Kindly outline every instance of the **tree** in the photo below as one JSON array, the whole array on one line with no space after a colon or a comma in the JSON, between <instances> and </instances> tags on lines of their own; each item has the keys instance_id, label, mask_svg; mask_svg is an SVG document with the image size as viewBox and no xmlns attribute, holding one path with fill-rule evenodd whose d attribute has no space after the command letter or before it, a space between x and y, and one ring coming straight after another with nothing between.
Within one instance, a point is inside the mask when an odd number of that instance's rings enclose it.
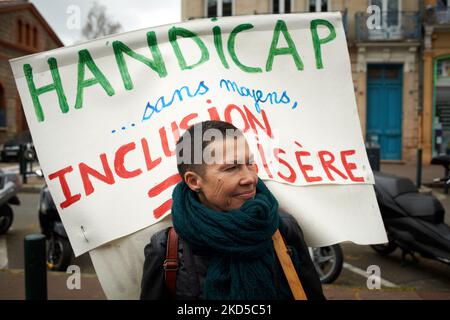
<instances>
[{"instance_id":1,"label":"tree","mask_svg":"<svg viewBox=\"0 0 450 320\"><path fill-rule=\"evenodd\" d=\"M105 6L100 5L95 1L88 14L86 23L82 29L82 34L83 38L89 40L116 33L120 31L122 27L120 23L111 21L107 16L106 13L107 10Z\"/></svg>"}]
</instances>

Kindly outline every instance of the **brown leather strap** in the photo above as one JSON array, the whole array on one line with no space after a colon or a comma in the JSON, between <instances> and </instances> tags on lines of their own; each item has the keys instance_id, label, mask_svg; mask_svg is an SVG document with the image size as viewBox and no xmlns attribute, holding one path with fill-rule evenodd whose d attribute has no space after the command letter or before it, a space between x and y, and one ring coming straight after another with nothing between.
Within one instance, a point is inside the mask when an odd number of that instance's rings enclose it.
<instances>
[{"instance_id":1,"label":"brown leather strap","mask_svg":"<svg viewBox=\"0 0 450 320\"><path fill-rule=\"evenodd\" d=\"M278 229L272 237L274 243L274 247L279 260L295 300L308 300L302 286L300 280L290 257L288 254L288 251L283 238L281 234Z\"/></svg>"},{"instance_id":2,"label":"brown leather strap","mask_svg":"<svg viewBox=\"0 0 450 320\"><path fill-rule=\"evenodd\" d=\"M174 228L170 227L168 232L168 236L166 250L166 259L163 265L165 272L165 279L166 285L170 292L175 298L176 294L176 279L178 267L178 236Z\"/></svg>"}]
</instances>

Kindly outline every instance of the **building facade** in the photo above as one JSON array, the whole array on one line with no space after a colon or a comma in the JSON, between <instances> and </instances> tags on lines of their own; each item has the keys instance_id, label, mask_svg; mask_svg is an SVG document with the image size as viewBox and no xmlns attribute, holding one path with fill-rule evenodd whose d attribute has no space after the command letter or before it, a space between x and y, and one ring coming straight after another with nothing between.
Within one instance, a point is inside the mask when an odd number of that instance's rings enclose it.
<instances>
[{"instance_id":1,"label":"building facade","mask_svg":"<svg viewBox=\"0 0 450 320\"><path fill-rule=\"evenodd\" d=\"M0 1L0 113L0 144L17 134L28 129L20 99L9 62L10 59L52 49L63 46L64 45L42 16L35 7L34 5L25 1Z\"/></svg>"},{"instance_id":2,"label":"building facade","mask_svg":"<svg viewBox=\"0 0 450 320\"><path fill-rule=\"evenodd\" d=\"M361 129L366 140L376 142L381 146L381 160L392 162L416 162L417 148L423 148L423 162L428 163L433 155L445 152L443 145L447 139L435 115L435 94L446 82L438 81L437 88L433 78L438 65L441 76L449 71L449 65L442 59L449 54L445 45L449 46L448 30L444 27L446 18L445 14L439 15L439 26L435 19L431 25L425 21L426 11L448 12L446 0L422 1L416 0L223 0L182 0L182 21L217 16L311 12L338 11L342 13L344 26L346 30L348 47L350 55L355 94L361 123ZM450 106L448 116L448 141L450 141ZM423 45L429 40L429 48ZM428 33L422 31L428 27ZM435 143L441 141L440 146Z\"/></svg>"},{"instance_id":3,"label":"building facade","mask_svg":"<svg viewBox=\"0 0 450 320\"><path fill-rule=\"evenodd\" d=\"M422 127L424 156L428 156L424 161L429 161L431 156L438 154L449 154L450 148L450 14L449 1L445 0L425 0L424 25L423 58L424 77L423 86L423 120Z\"/></svg>"}]
</instances>

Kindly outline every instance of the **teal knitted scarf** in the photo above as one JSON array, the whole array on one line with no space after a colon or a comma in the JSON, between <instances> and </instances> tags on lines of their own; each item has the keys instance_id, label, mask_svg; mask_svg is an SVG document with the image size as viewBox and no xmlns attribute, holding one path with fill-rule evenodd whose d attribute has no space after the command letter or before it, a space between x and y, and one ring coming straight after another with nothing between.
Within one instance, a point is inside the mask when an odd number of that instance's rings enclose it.
<instances>
[{"instance_id":1,"label":"teal knitted scarf","mask_svg":"<svg viewBox=\"0 0 450 320\"><path fill-rule=\"evenodd\" d=\"M185 182L181 182L174 188L172 211L173 225L179 236L190 244L192 248L212 256L207 272L203 289L204 298L217 300L230 299L242 300L267 299L284 299L290 297L290 292L282 272L274 276L273 272L277 257L274 251L272 236L280 224L280 218L278 212L278 202L259 178L256 188L256 196L252 199L245 202L240 209L227 212L219 212L208 208L199 202L194 192L189 188Z\"/></svg>"}]
</instances>

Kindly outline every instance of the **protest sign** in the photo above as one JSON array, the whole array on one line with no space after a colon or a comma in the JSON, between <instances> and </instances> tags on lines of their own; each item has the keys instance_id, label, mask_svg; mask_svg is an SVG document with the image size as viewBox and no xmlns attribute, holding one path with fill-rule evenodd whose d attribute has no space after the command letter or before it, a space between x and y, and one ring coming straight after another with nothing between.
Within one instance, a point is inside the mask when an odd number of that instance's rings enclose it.
<instances>
[{"instance_id":1,"label":"protest sign","mask_svg":"<svg viewBox=\"0 0 450 320\"><path fill-rule=\"evenodd\" d=\"M373 189L374 180L365 150L353 88L348 50L340 13L312 13L304 14L245 16L196 20L130 32L12 60L11 65L42 169L74 250L78 255L151 226L170 214L172 189L180 180L176 167L175 142L190 125L203 120L218 119L231 122L243 131L255 156L259 176L264 180L278 199L282 208L294 215L304 230L309 245L318 246L348 240L363 244L380 243L387 240Z\"/></svg>"}]
</instances>

